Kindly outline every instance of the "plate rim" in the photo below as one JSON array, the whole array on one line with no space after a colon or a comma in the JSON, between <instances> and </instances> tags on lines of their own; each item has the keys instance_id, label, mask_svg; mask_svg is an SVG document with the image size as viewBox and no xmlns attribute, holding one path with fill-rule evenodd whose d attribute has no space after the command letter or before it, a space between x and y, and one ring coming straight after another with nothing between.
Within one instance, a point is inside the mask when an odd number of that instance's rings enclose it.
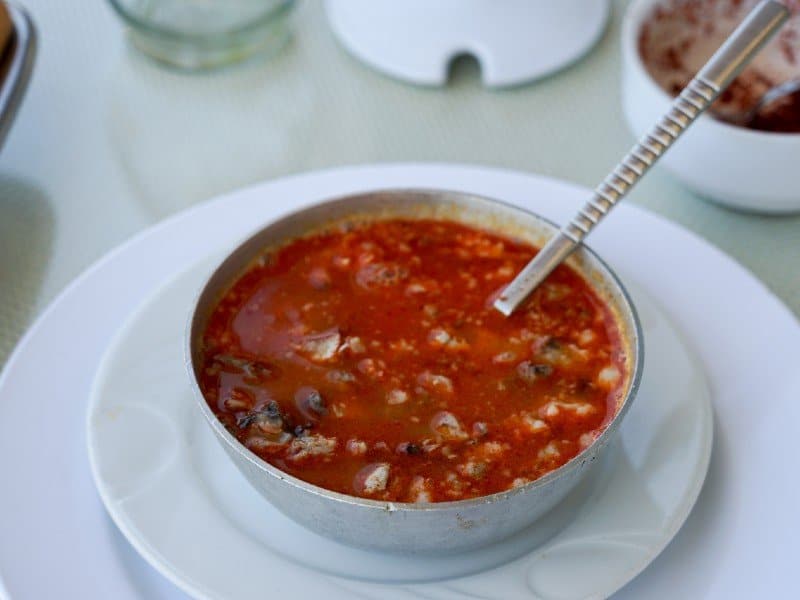
<instances>
[{"instance_id":1,"label":"plate rim","mask_svg":"<svg viewBox=\"0 0 800 600\"><path fill-rule=\"evenodd\" d=\"M218 598L187 572L183 578L167 567L170 559L148 542L146 537L137 534L129 512L123 509L121 500L110 497L100 475L92 419L96 417L101 406L101 390L108 383L110 365L131 333L132 327L160 296L178 280L201 268L202 263L217 264L216 256L205 256L184 267L152 289L128 315L114 334L97 366L88 397L85 416L86 448L95 489L102 499L103 508L126 539L150 566L180 589L195 598L208 599ZM703 414L704 428L700 435L702 443L697 455L697 466L686 486L689 492L671 516L668 527L635 567L620 572L618 577L609 587L616 593L643 572L666 548L684 525L703 489L711 458L715 434L713 401L708 376L703 362L662 306L635 282L627 282L634 290L632 296L643 295L661 312L681 344L699 365L698 370L701 374L704 396L697 409ZM439 580L413 582L390 582L368 581L369 584L410 586L443 583L454 583L463 578L479 577L508 563L504 563L484 570ZM363 581L343 575L321 571L288 557L276 554L277 559L287 561L302 569L313 572L316 576L342 580L349 585L357 585ZM539 549L535 547L528 552L512 560L520 560ZM593 594L588 598L605 598L603 594ZM613 443L621 443L618 436Z\"/></svg>"},{"instance_id":2,"label":"plate rim","mask_svg":"<svg viewBox=\"0 0 800 600\"><path fill-rule=\"evenodd\" d=\"M505 168L462 163L428 162L398 162L390 163L341 166L282 177L249 185L239 190L226 193L204 203L200 203L142 230L121 243L93 262L69 284L42 310L17 343L0 374L0 395L6 390L10 381L14 381L22 358L29 346L38 341L41 331L52 326L52 314L64 308L78 288L85 286L95 273L145 239L154 236L177 221L190 218L196 213L264 185L288 185L309 178L317 182L323 179L326 186L332 182L340 190L354 190L364 187L342 184L343 178L357 179L376 175L395 177L402 173L404 178L443 181L462 181L466 192L479 192L490 187L496 195L502 195L502 190L536 181L571 191L573 195L588 192L583 186L548 176ZM794 331L800 331L798 317L781 299L747 268L695 232L644 207L629 204L622 210L630 210L657 224L664 231L697 245L708 256L707 260L725 269L728 277L734 287L752 294L767 314L771 330L778 331L775 325L788 326L790 331L781 333L781 340L796 339ZM667 314L675 318L679 331L685 332L686 322L696 318L689 312L677 314L668 308ZM712 397L716 397L714 371L720 371L719 364L710 370L706 361L706 371L712 385ZM698 351L698 341L692 336L685 335L686 342L705 361L703 352ZM6 566L0 565L0 587L4 583L7 590L9 578L3 578L2 573L9 573ZM307 194L307 189L301 185L301 189ZM709 591L708 584L701 589ZM720 417L716 415L715 422L719 422Z\"/></svg>"},{"instance_id":3,"label":"plate rim","mask_svg":"<svg viewBox=\"0 0 800 600\"><path fill-rule=\"evenodd\" d=\"M61 301L93 274L117 256L159 231L212 206L252 192L265 185L280 183L287 184L294 180L302 180L310 176L323 176L351 172L356 176L371 169L403 170L407 169L468 171L534 179L582 193L589 193L591 189L580 184L547 175L488 165L453 162L410 162L368 163L333 167L292 174L272 179L265 179L209 198L173 214L142 229L113 247L89 264L54 297L29 325L14 347L0 373L0 391L4 385L13 364L30 338L41 326L43 322ZM658 220L664 225L691 237L695 241L704 245L717 256L735 268L770 298L776 308L800 325L800 318L753 272L710 241L691 230L646 207L628 202L625 206L625 210L639 211ZM467 188L454 187L451 189L474 193Z\"/></svg>"}]
</instances>

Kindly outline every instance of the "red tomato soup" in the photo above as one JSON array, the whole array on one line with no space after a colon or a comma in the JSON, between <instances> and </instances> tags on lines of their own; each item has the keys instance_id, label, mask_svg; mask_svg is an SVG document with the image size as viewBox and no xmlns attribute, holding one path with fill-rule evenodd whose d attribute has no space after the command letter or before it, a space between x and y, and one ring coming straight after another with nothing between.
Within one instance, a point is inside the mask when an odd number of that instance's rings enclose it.
<instances>
[{"instance_id":1,"label":"red tomato soup","mask_svg":"<svg viewBox=\"0 0 800 600\"><path fill-rule=\"evenodd\" d=\"M532 481L566 463L594 440L615 414L626 367L618 329L613 314L581 276L567 266L560 266L514 315L507 319L491 307L491 301L537 250L529 245L450 221L398 219L336 226L264 253L221 298L210 316L202 341L201 390L217 417L246 447L281 470L326 489L369 498L405 502L452 501L500 492Z\"/></svg>"}]
</instances>

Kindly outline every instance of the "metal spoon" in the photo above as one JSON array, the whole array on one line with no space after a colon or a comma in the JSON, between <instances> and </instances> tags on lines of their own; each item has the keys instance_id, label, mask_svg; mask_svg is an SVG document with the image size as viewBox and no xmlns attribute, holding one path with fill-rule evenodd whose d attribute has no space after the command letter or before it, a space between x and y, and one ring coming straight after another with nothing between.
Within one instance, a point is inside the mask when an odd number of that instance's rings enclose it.
<instances>
[{"instance_id":1,"label":"metal spoon","mask_svg":"<svg viewBox=\"0 0 800 600\"><path fill-rule=\"evenodd\" d=\"M563 227L522 270L494 303L494 307L508 317L546 277L577 247L593 228L638 181L675 141L709 106L778 30L789 17L790 11L786 6L776 0L763 0L748 15L674 101L668 113L657 122L653 129L640 140L601 184L595 189L592 197L569 224Z\"/></svg>"},{"instance_id":2,"label":"metal spoon","mask_svg":"<svg viewBox=\"0 0 800 600\"><path fill-rule=\"evenodd\" d=\"M762 111L774 103L787 97L800 92L800 78L787 81L768 90L759 100L754 106L740 116L728 120L742 126L749 126Z\"/></svg>"},{"instance_id":3,"label":"metal spoon","mask_svg":"<svg viewBox=\"0 0 800 600\"><path fill-rule=\"evenodd\" d=\"M5 46L0 49L0 146L1 148L10 128L22 99L32 72L36 48L36 33L32 22L26 11L14 3L5 5L7 15L2 16L10 21L11 32Z\"/></svg>"}]
</instances>

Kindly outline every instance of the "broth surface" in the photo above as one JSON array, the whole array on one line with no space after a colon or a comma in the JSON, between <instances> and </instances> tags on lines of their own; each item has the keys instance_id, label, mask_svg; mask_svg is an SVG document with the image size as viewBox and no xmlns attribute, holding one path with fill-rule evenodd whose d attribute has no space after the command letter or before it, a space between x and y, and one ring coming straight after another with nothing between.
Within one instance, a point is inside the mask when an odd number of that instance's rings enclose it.
<instances>
[{"instance_id":1,"label":"broth surface","mask_svg":"<svg viewBox=\"0 0 800 600\"><path fill-rule=\"evenodd\" d=\"M340 226L293 241L260 256L220 299L209 318L202 342L201 390L222 424L251 450L281 470L313 484L350 495L402 502L452 501L499 492L532 481L567 462L595 439L616 413L626 366L619 331L611 311L576 271L562 264L511 317L505 318L492 307L492 300L537 251L533 246L450 221L397 219Z\"/></svg>"}]
</instances>

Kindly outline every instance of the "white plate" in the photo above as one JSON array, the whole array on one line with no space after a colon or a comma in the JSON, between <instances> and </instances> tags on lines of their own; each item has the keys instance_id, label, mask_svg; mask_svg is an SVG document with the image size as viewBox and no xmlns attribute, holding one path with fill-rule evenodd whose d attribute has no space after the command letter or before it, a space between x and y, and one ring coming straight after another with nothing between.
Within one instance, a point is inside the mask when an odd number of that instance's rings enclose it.
<instances>
[{"instance_id":1,"label":"white plate","mask_svg":"<svg viewBox=\"0 0 800 600\"><path fill-rule=\"evenodd\" d=\"M95 479L108 511L125 535L150 563L194 596L213 598L262 598L264 580L280 582L301 598L311 598L321 584L330 589L325 598L384 597L383 589L363 582L405 582L451 579L446 583L407 587L423 597L460 590L506 599L607 597L635 576L663 549L685 520L700 491L710 456L713 424L708 389L698 360L680 339L665 316L648 297L634 288L632 294L643 326L646 358L640 392L622 426L619 444L598 471L538 524L502 543L456 556L424 557L389 555L350 548L326 539L298 525L267 504L236 469L208 428L189 390L183 362L184 324L197 291L212 269L205 261L154 293L126 323L101 364L89 406L88 445ZM342 581L339 575L363 581Z\"/></svg>"},{"instance_id":2,"label":"white plate","mask_svg":"<svg viewBox=\"0 0 800 600\"><path fill-rule=\"evenodd\" d=\"M378 187L407 186L455 188L526 205L549 218L563 223L582 204L587 192L583 188L533 176L498 170L436 165L399 165L340 169L282 179L231 194L160 223L109 254L66 289L23 338L0 378L0 472L3 478L0 508L0 573L12 600L49 598L154 599L184 596L135 554L105 513L92 483L84 433L86 405L97 366L120 325L153 291L202 258L229 247L264 219L329 196ZM715 444L705 486L685 526L655 562L617 595L624 598L675 598L796 597L796 533L800 528L798 485L790 472L800 418L798 358L800 326L791 313L751 275L716 249L685 230L634 206L622 205L592 236L591 244L625 280L635 280L665 311L703 362L715 407ZM411 597L404 587L392 588L395 597Z\"/></svg>"}]
</instances>

